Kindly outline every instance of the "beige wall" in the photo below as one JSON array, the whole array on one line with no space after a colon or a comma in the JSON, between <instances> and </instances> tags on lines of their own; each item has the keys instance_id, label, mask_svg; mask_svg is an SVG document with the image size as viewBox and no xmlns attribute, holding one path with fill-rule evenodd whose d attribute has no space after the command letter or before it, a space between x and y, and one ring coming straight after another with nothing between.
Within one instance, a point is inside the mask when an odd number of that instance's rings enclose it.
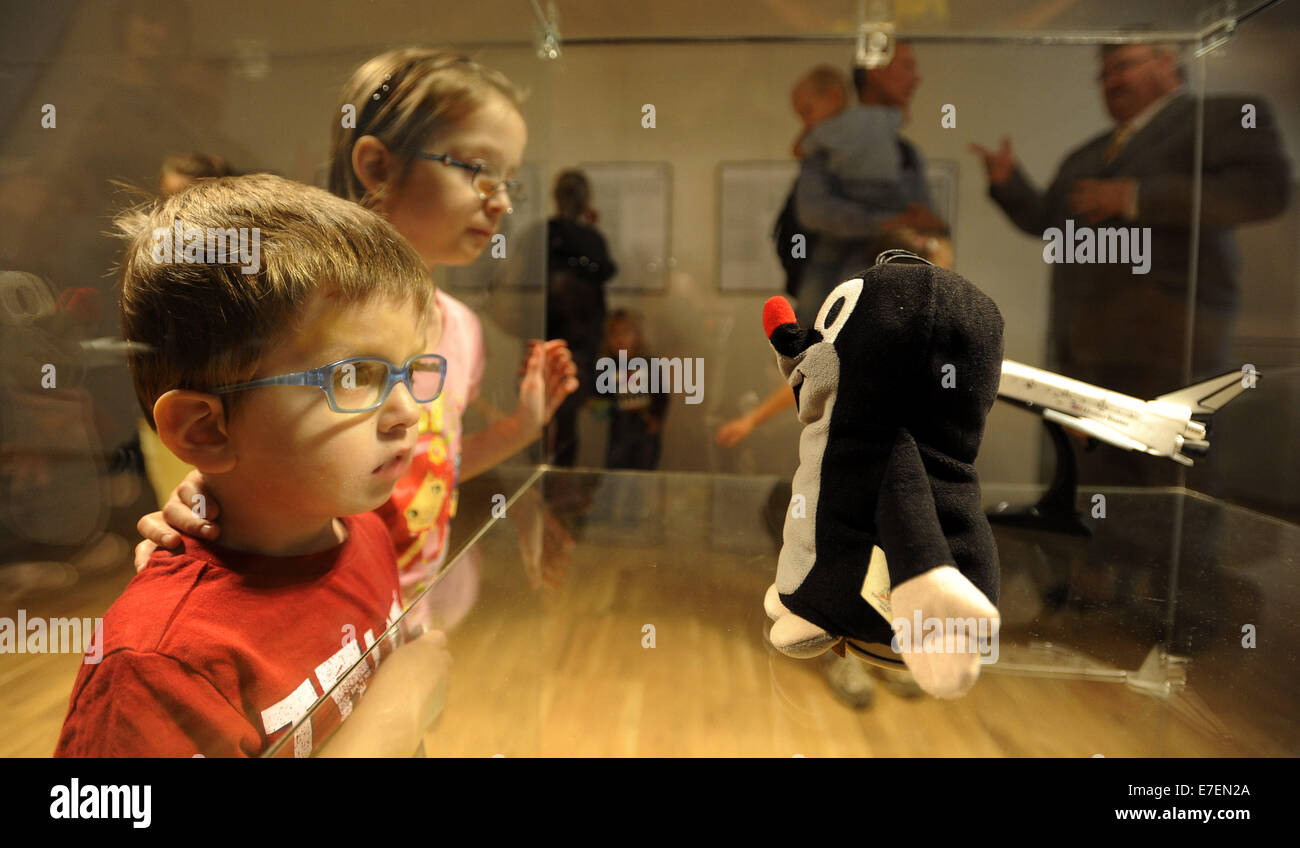
<instances>
[{"instance_id":1,"label":"beige wall","mask_svg":"<svg viewBox=\"0 0 1300 848\"><path fill-rule=\"evenodd\" d=\"M742 45L700 47L586 47L569 49L542 86L550 97L550 121L534 129L533 152L543 152L552 171L584 161L668 161L673 171L672 252L678 270L668 295L615 295L611 303L645 311L651 342L667 356L704 356L708 378L705 402L695 407L674 403L665 438L664 468L785 472L795 465L798 428L791 415L770 422L739 449L714 448L710 438L717 425L741 411L745 393L762 397L779 383L758 321L766 295L720 294L717 287L717 168L720 161L785 159L798 126L787 99L792 80L814 63L843 61L847 50L838 47ZM1096 82L1096 48L925 43L914 49L922 76L907 133L929 158L957 161L960 171L955 234L958 270L995 297L1006 319L1006 356L1031 363L1043 362L1048 269L1041 260L1041 240L1016 231L987 198L982 168L966 147L972 140L991 146L1005 133L1033 179L1045 186L1068 151L1109 126ZM1289 338L1294 355L1299 318L1294 216L1240 230L1246 260L1242 276L1244 309L1238 335ZM1295 67L1280 71L1272 56L1297 43L1296 31L1244 27L1239 38L1206 65L1207 91L1257 91L1269 100L1280 119L1293 161L1300 146ZM1037 476L1039 419L999 403L991 414L979 466L985 480L1031 483ZM602 433L587 440L584 460L601 464ZM656 105L658 127L645 130L639 123L643 103ZM940 127L940 108L949 102L957 107L957 128Z\"/></svg>"},{"instance_id":2,"label":"beige wall","mask_svg":"<svg viewBox=\"0 0 1300 848\"><path fill-rule=\"evenodd\" d=\"M531 131L527 155L549 174L582 161L662 161L672 166L671 249L676 268L670 293L611 298L614 306L634 306L647 313L650 344L662 355L705 357L706 390L699 407L674 402L667 425L663 468L788 473L796 461L797 426L790 415L771 423L741 448L725 452L711 445L715 427L779 384L758 321L765 295L722 295L717 291L718 162L786 159L798 127L787 98L793 79L816 62L848 63L849 45L845 43L670 46L566 46L562 62L541 62L528 47L483 49L478 55L533 91L525 111ZM1044 184L1068 150L1107 126L1096 84L1095 48L923 42L915 47L922 78L907 133L928 157L957 161L960 171L955 237L959 270L996 299L1007 321L1006 355L1032 363L1042 362L1047 269L1041 261L1039 240L1016 232L986 198L981 168L965 147L972 140L992 145L1005 132L1033 177ZM355 64L384 47L415 41L435 43L444 36L519 38L528 27L515 19L497 26L462 18L449 30L434 10L381 2L372 16L349 18L344 5L326 4L315 15L251 6L238 26L201 5L193 10L195 56L213 61L212 138L249 159L241 162L307 181L318 180L339 87ZM1294 217L1245 230L1247 307L1241 333L1280 340L1287 357L1300 331ZM1295 54L1296 29L1269 27L1263 20L1248 22L1222 56L1209 62L1209 90L1261 90L1280 115L1294 161L1300 136L1298 67L1277 57ZM76 103L79 78L102 82L112 65L113 47L105 41L107 7L90 3L78 17L32 100ZM534 293L487 302L487 330L491 356L485 393L496 406L510 408L521 337L541 330L541 296ZM999 405L992 414L980 465L986 480L1027 483L1037 477L1039 421L1027 413ZM268 64L260 77L239 42L259 41ZM600 433L588 430L583 456L595 465L602 461ZM940 106L957 106L957 128L940 128ZM656 105L657 128L641 128L641 105ZM492 316L503 311L524 317L509 327L497 327Z\"/></svg>"},{"instance_id":3,"label":"beige wall","mask_svg":"<svg viewBox=\"0 0 1300 848\"><path fill-rule=\"evenodd\" d=\"M672 252L679 275L672 295L615 296L612 304L634 306L646 312L651 343L673 340L665 355L704 356L708 383L700 406L672 405L665 443L664 467L788 473L797 461L798 428L792 413L772 422L740 448L729 451L713 447L709 435L718 424L737 413L745 393L764 395L779 383L760 325L761 307L767 295L720 294L717 289L717 170L719 161L785 160L799 125L789 105L789 88L799 75L818 62L847 62L847 47L740 45L699 47L595 47L570 49L548 81L553 111L547 127L533 129L537 149L546 148L552 169L592 160L669 161L673 172ZM972 140L991 143L1008 131L1033 175L1048 179L1062 151L1105 126L1095 88L1088 82L1078 91L1064 80L1092 78L1095 53L1089 48L1001 47L921 44L915 50L923 81L915 97L908 133L928 157L956 160L960 169L956 238L959 271L986 290L999 304L1007 321L1006 355L1031 362L1041 362L1047 277L1037 242L1016 232L985 198L982 171L965 147ZM1024 412L1000 406L993 412L981 458L982 474L996 481L1030 481L1036 473L1038 420ZM958 107L957 129L940 128L940 107L948 102ZM643 130L639 121L644 102L656 105L657 128ZM730 331L724 340L713 333L698 335L701 316ZM600 463L599 437L584 458Z\"/></svg>"}]
</instances>

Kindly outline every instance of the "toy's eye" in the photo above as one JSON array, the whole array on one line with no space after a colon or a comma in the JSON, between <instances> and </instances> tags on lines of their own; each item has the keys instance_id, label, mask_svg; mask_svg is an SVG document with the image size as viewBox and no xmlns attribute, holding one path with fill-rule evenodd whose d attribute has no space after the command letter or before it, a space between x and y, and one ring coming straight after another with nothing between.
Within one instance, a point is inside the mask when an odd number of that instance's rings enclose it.
<instances>
[{"instance_id":1,"label":"toy's eye","mask_svg":"<svg viewBox=\"0 0 1300 848\"><path fill-rule=\"evenodd\" d=\"M854 278L839 285L827 296L813 326L820 331L824 342L834 343L839 333L847 323L856 306L862 291L864 281L860 278Z\"/></svg>"},{"instance_id":2,"label":"toy's eye","mask_svg":"<svg viewBox=\"0 0 1300 848\"><path fill-rule=\"evenodd\" d=\"M832 325L844 306L846 301L845 297L841 296L833 303L826 315L823 324L822 329Z\"/></svg>"}]
</instances>

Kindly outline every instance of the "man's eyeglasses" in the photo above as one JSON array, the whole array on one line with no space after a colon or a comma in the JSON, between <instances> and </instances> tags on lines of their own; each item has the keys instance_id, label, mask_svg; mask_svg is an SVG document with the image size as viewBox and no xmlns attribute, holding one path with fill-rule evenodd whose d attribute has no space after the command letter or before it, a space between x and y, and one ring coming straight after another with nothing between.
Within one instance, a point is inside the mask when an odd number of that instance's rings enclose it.
<instances>
[{"instance_id":1,"label":"man's eyeglasses","mask_svg":"<svg viewBox=\"0 0 1300 848\"><path fill-rule=\"evenodd\" d=\"M1097 81L1104 83L1109 77L1121 75L1156 58L1155 54L1132 58L1121 59L1101 69L1097 76Z\"/></svg>"},{"instance_id":2,"label":"man's eyeglasses","mask_svg":"<svg viewBox=\"0 0 1300 848\"><path fill-rule=\"evenodd\" d=\"M440 395L446 376L446 359L438 354L423 354L412 357L399 369L383 358L367 356L351 357L314 369L215 388L212 393L221 394L267 386L313 386L323 390L333 411L343 413L367 412L382 406L397 383L405 383L414 400L421 403L431 402Z\"/></svg>"},{"instance_id":3,"label":"man's eyeglasses","mask_svg":"<svg viewBox=\"0 0 1300 848\"><path fill-rule=\"evenodd\" d=\"M480 201L485 201L503 189L512 201L522 201L526 199L522 183L514 180L503 180L500 173L491 165L484 163L469 163L456 160L448 154L434 154L422 152L417 154L422 159L441 162L447 166L459 168L469 172L471 185L477 191Z\"/></svg>"}]
</instances>

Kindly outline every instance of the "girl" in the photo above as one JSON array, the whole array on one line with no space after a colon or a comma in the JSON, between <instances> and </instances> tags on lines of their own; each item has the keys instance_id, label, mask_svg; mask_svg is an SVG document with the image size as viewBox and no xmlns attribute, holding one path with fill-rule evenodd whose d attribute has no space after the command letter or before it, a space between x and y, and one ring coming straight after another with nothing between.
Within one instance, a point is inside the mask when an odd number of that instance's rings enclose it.
<instances>
[{"instance_id":1,"label":"girl","mask_svg":"<svg viewBox=\"0 0 1300 848\"><path fill-rule=\"evenodd\" d=\"M450 50L407 48L383 53L360 66L345 86L333 126L329 186L334 193L366 205L384 216L409 240L429 267L468 264L476 259L512 209L510 196L527 138L519 91L506 77ZM443 394L423 410L416 461L381 513L392 531L408 603L436 575L445 558L449 522L456 512L456 484L489 469L535 440L557 407L577 388L576 371L564 340L529 344L516 410L484 430L462 437L461 416L475 398L485 362L480 321L468 307L439 289L437 299L442 315L442 336L436 348L449 362ZM207 499L207 521L190 510L194 495L201 492L202 476L192 471L161 511L143 517L137 527L146 540L137 547L136 566L142 569L157 544L172 548L181 542L175 531L216 539L217 504Z\"/></svg>"},{"instance_id":2,"label":"girl","mask_svg":"<svg viewBox=\"0 0 1300 848\"><path fill-rule=\"evenodd\" d=\"M667 391L650 393L648 377L643 391L629 390L630 373L620 370L613 374L615 391L601 398L610 421L606 466L613 469L656 470L659 460L663 423L669 400ZM651 362L639 319L627 310L619 309L609 317L601 350L602 362L619 363L620 351L629 363L639 359L646 363Z\"/></svg>"}]
</instances>

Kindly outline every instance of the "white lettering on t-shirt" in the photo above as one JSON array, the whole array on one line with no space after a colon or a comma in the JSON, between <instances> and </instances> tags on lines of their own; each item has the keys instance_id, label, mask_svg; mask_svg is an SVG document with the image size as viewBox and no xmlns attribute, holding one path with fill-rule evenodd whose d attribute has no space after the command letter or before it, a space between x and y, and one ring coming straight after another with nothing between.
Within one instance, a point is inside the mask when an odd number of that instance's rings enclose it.
<instances>
[{"instance_id":1,"label":"white lettering on t-shirt","mask_svg":"<svg viewBox=\"0 0 1300 848\"><path fill-rule=\"evenodd\" d=\"M352 667L361 657L360 648L354 640L344 645L332 656L316 668L316 676L323 689L328 690L334 687L330 695L338 707L342 719L346 719L351 713L354 701L364 692L370 669L367 664L361 662L338 686L334 685L348 668Z\"/></svg>"},{"instance_id":2,"label":"white lettering on t-shirt","mask_svg":"<svg viewBox=\"0 0 1300 848\"><path fill-rule=\"evenodd\" d=\"M268 736L292 725L309 712L317 699L317 694L310 680L304 680L292 693L282 700L262 711L261 716L265 732ZM313 741L311 721L306 721L295 731L294 738L295 757L302 758L310 756Z\"/></svg>"},{"instance_id":3,"label":"white lettering on t-shirt","mask_svg":"<svg viewBox=\"0 0 1300 848\"><path fill-rule=\"evenodd\" d=\"M357 699L364 693L372 666L377 669L380 658L380 649L375 646L370 664L357 662L363 654L356 639L351 639L328 659L315 668L315 674L321 691L329 691L349 667L357 666L331 693L331 697L338 707L341 721L349 716ZM268 736L292 724L307 714L316 703L319 695L308 677L288 696L261 713L265 732ZM307 721L295 732L294 741L295 758L303 758L311 756L313 739L311 722ZM394 591L385 626L385 631L404 614L398 593ZM374 646L376 639L372 629L367 629L362 636L367 650ZM394 646L399 646L403 642L400 632L394 636Z\"/></svg>"},{"instance_id":4,"label":"white lettering on t-shirt","mask_svg":"<svg viewBox=\"0 0 1300 848\"><path fill-rule=\"evenodd\" d=\"M371 667L377 669L380 660L381 650L375 647L371 653L370 651L375 642L375 638L373 630L367 629L363 635L363 638L368 652L370 652L369 656Z\"/></svg>"}]
</instances>

